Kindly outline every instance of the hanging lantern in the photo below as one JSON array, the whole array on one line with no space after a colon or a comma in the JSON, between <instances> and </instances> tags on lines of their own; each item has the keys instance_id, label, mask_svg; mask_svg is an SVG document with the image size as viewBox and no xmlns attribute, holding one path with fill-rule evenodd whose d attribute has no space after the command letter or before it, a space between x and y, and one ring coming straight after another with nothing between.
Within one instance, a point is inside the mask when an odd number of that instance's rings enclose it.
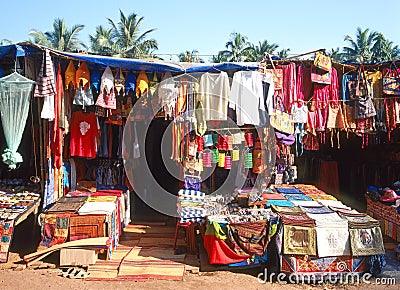
<instances>
[{"instance_id":1,"label":"hanging lantern","mask_svg":"<svg viewBox=\"0 0 400 290\"><path fill-rule=\"evenodd\" d=\"M253 147L254 143L253 145L253 134L251 133L245 133L245 138L246 146L251 147Z\"/></svg>"},{"instance_id":2,"label":"hanging lantern","mask_svg":"<svg viewBox=\"0 0 400 290\"><path fill-rule=\"evenodd\" d=\"M211 152L209 149L207 149L203 151L203 166L206 167L212 167Z\"/></svg>"},{"instance_id":3,"label":"hanging lantern","mask_svg":"<svg viewBox=\"0 0 400 290\"><path fill-rule=\"evenodd\" d=\"M219 135L217 134L212 134L213 144L217 144L219 139Z\"/></svg>"},{"instance_id":4,"label":"hanging lantern","mask_svg":"<svg viewBox=\"0 0 400 290\"><path fill-rule=\"evenodd\" d=\"M218 166L220 167L224 167L225 165L225 154L224 152L220 152L219 155L218 162Z\"/></svg>"},{"instance_id":5,"label":"hanging lantern","mask_svg":"<svg viewBox=\"0 0 400 290\"><path fill-rule=\"evenodd\" d=\"M214 142L213 144L213 138L212 134L207 134L203 136L204 142L204 146L207 147L213 146Z\"/></svg>"},{"instance_id":6,"label":"hanging lantern","mask_svg":"<svg viewBox=\"0 0 400 290\"><path fill-rule=\"evenodd\" d=\"M233 137L232 135L228 135L226 136L227 150L232 150L233 148Z\"/></svg>"},{"instance_id":7,"label":"hanging lantern","mask_svg":"<svg viewBox=\"0 0 400 290\"><path fill-rule=\"evenodd\" d=\"M231 169L231 165L232 157L228 155L225 156L225 161L224 168L227 169Z\"/></svg>"},{"instance_id":8,"label":"hanging lantern","mask_svg":"<svg viewBox=\"0 0 400 290\"><path fill-rule=\"evenodd\" d=\"M239 145L240 144L243 142L244 137L242 132L238 132L240 133L236 133L232 135L233 139L233 144Z\"/></svg>"},{"instance_id":9,"label":"hanging lantern","mask_svg":"<svg viewBox=\"0 0 400 290\"><path fill-rule=\"evenodd\" d=\"M212 163L217 163L219 159L219 153L218 149L212 149L211 152L211 159Z\"/></svg>"},{"instance_id":10,"label":"hanging lantern","mask_svg":"<svg viewBox=\"0 0 400 290\"><path fill-rule=\"evenodd\" d=\"M197 152L202 152L204 149L204 139L202 137L198 136L196 136L197 150Z\"/></svg>"},{"instance_id":11,"label":"hanging lantern","mask_svg":"<svg viewBox=\"0 0 400 290\"><path fill-rule=\"evenodd\" d=\"M232 161L238 161L240 158L240 151L237 147L233 149L232 152Z\"/></svg>"},{"instance_id":12,"label":"hanging lantern","mask_svg":"<svg viewBox=\"0 0 400 290\"><path fill-rule=\"evenodd\" d=\"M198 159L196 163L196 171L201 172L202 172L204 168L203 167L203 159Z\"/></svg>"},{"instance_id":13,"label":"hanging lantern","mask_svg":"<svg viewBox=\"0 0 400 290\"><path fill-rule=\"evenodd\" d=\"M197 147L197 144L194 142L190 142L188 146L188 155L193 157L194 156L196 155L198 145Z\"/></svg>"},{"instance_id":14,"label":"hanging lantern","mask_svg":"<svg viewBox=\"0 0 400 290\"><path fill-rule=\"evenodd\" d=\"M249 149L247 150L246 151L244 155L245 160L244 161L244 168L249 169L253 167L253 160L251 151Z\"/></svg>"}]
</instances>

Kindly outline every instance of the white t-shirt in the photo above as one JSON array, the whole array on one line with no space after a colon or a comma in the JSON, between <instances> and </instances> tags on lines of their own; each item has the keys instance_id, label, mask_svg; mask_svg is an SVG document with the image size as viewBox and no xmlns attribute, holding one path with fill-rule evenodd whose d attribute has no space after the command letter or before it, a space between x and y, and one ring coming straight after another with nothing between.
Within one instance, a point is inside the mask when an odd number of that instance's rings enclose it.
<instances>
[{"instance_id":1,"label":"white t-shirt","mask_svg":"<svg viewBox=\"0 0 400 290\"><path fill-rule=\"evenodd\" d=\"M239 71L234 74L230 95L231 99L229 104L230 108L236 109L237 121L237 125L241 126L247 124L260 125L259 109L265 111L262 81L262 76L260 72L256 71Z\"/></svg>"},{"instance_id":2,"label":"white t-shirt","mask_svg":"<svg viewBox=\"0 0 400 290\"><path fill-rule=\"evenodd\" d=\"M227 120L227 113L229 98L229 80L228 76L226 72L214 73L209 73L207 72L202 75L200 79L199 90L198 94L204 110L205 120Z\"/></svg>"}]
</instances>

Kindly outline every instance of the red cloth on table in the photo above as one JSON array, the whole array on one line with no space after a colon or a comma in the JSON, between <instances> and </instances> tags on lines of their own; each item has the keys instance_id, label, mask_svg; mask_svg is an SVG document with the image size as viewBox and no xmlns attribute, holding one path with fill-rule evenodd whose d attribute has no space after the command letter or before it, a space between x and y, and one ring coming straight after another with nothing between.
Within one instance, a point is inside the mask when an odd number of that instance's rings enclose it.
<instances>
[{"instance_id":1,"label":"red cloth on table","mask_svg":"<svg viewBox=\"0 0 400 290\"><path fill-rule=\"evenodd\" d=\"M222 240L213 235L204 235L204 246L207 251L210 264L229 264L241 262L249 258L249 255L238 255Z\"/></svg>"}]
</instances>

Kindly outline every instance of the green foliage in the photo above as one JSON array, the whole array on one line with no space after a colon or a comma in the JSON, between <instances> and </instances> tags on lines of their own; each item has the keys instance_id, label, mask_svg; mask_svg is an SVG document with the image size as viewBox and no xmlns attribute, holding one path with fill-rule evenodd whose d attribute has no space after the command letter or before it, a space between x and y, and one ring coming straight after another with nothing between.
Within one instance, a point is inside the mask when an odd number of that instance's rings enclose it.
<instances>
[{"instance_id":1,"label":"green foliage","mask_svg":"<svg viewBox=\"0 0 400 290\"><path fill-rule=\"evenodd\" d=\"M156 39L148 39L148 35L156 29L150 29L142 33L140 32L140 28L143 22L144 18L137 15L138 14L132 13L126 16L120 9L120 18L118 23L111 19L107 18L110 28L105 28L101 25L96 27L96 32L94 35L90 35L91 49L93 52L104 55L108 55L117 57L132 58L140 58L153 57L154 51L158 49L158 45Z\"/></svg>"},{"instance_id":2,"label":"green foliage","mask_svg":"<svg viewBox=\"0 0 400 290\"><path fill-rule=\"evenodd\" d=\"M85 25L74 25L69 29L63 19L55 18L53 25L53 31L44 32L34 29L32 29L29 33L33 38L33 42L41 45L61 51L74 51L79 50L87 47L83 42L79 40L78 35L83 29Z\"/></svg>"}]
</instances>

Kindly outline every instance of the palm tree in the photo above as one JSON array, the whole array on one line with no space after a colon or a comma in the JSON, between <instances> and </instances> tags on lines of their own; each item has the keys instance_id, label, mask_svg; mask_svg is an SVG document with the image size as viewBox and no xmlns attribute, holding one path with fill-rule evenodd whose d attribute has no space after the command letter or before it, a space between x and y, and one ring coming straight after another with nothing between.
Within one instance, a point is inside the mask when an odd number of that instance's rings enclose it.
<instances>
[{"instance_id":1,"label":"palm tree","mask_svg":"<svg viewBox=\"0 0 400 290\"><path fill-rule=\"evenodd\" d=\"M330 56L333 61L338 62L343 62L344 58L343 60L343 54L344 53L340 52L340 48L338 46L336 49L332 48L331 50L327 52L327 55Z\"/></svg>"},{"instance_id":2,"label":"palm tree","mask_svg":"<svg viewBox=\"0 0 400 290\"><path fill-rule=\"evenodd\" d=\"M110 56L119 53L119 48L116 44L116 43L112 41L112 29L110 28L106 28L101 25L96 27L96 32L94 36L90 35L89 35L91 46L91 50L102 55L106 55Z\"/></svg>"},{"instance_id":3,"label":"palm tree","mask_svg":"<svg viewBox=\"0 0 400 290\"><path fill-rule=\"evenodd\" d=\"M12 41L8 39L2 39L0 42L0 46L9 45L13 44L12 43Z\"/></svg>"},{"instance_id":4,"label":"palm tree","mask_svg":"<svg viewBox=\"0 0 400 290\"><path fill-rule=\"evenodd\" d=\"M395 46L393 42L388 40L383 34L379 33L377 33L377 35L375 39L375 42L372 48L373 54L373 62L378 63L376 62L381 62L394 60L399 58L400 56L400 50L397 44Z\"/></svg>"},{"instance_id":5,"label":"palm tree","mask_svg":"<svg viewBox=\"0 0 400 290\"><path fill-rule=\"evenodd\" d=\"M147 39L148 35L156 29L150 29L140 34L140 27L142 24L144 17L139 17L137 14L133 13L127 16L120 10L120 20L116 23L111 18L106 18L111 26L111 33L110 44L115 43L115 47L112 50L112 55L118 57L141 58L147 57L153 54L158 48L157 41L154 39ZM97 30L96 33L93 37L94 43L101 43L101 39L97 40L97 35L103 37L104 33L99 35ZM97 48L96 44L93 48ZM102 51L94 51L100 53Z\"/></svg>"},{"instance_id":6,"label":"palm tree","mask_svg":"<svg viewBox=\"0 0 400 290\"><path fill-rule=\"evenodd\" d=\"M284 59L288 57L288 54L290 50L290 48L286 49L281 49L281 50L277 52L277 56L282 59Z\"/></svg>"},{"instance_id":7,"label":"palm tree","mask_svg":"<svg viewBox=\"0 0 400 290\"><path fill-rule=\"evenodd\" d=\"M242 35L239 33L231 33L230 36L231 36L231 40L227 42L225 46L227 50L223 51L224 54L226 54L228 61L235 62L245 61L246 59L246 54L247 52L250 48L250 44L247 40L247 37Z\"/></svg>"},{"instance_id":8,"label":"palm tree","mask_svg":"<svg viewBox=\"0 0 400 290\"><path fill-rule=\"evenodd\" d=\"M79 50L87 47L83 42L79 40L78 35L80 31L84 28L84 25L75 25L69 30L64 20L59 18L55 18L53 25L53 31L49 31L44 33L33 28L29 33L33 38L33 42L47 47L62 51L74 51Z\"/></svg>"},{"instance_id":9,"label":"palm tree","mask_svg":"<svg viewBox=\"0 0 400 290\"><path fill-rule=\"evenodd\" d=\"M270 44L267 40L262 41L264 42L259 41L258 45L250 44L250 48L246 50L247 54L246 60L249 61L258 61L264 57L265 53L271 54L275 54L274 53L279 46L278 44L274 43Z\"/></svg>"},{"instance_id":10,"label":"palm tree","mask_svg":"<svg viewBox=\"0 0 400 290\"><path fill-rule=\"evenodd\" d=\"M228 57L226 53L223 51L219 51L217 55L213 55L210 60L213 63L217 63L226 62L228 61Z\"/></svg>"},{"instance_id":11,"label":"palm tree","mask_svg":"<svg viewBox=\"0 0 400 290\"><path fill-rule=\"evenodd\" d=\"M373 47L376 40L378 36L378 33L374 31L370 31L368 28L363 30L358 26L356 34L355 39L348 35L345 36L344 40L349 42L350 46L344 47L343 48L344 53L346 60L364 63L368 63L372 62L373 58Z\"/></svg>"},{"instance_id":12,"label":"palm tree","mask_svg":"<svg viewBox=\"0 0 400 290\"><path fill-rule=\"evenodd\" d=\"M178 57L180 62L198 62L202 63L205 61L201 59L198 54L199 53L197 50L193 50L191 51L186 51L179 54Z\"/></svg>"}]
</instances>

